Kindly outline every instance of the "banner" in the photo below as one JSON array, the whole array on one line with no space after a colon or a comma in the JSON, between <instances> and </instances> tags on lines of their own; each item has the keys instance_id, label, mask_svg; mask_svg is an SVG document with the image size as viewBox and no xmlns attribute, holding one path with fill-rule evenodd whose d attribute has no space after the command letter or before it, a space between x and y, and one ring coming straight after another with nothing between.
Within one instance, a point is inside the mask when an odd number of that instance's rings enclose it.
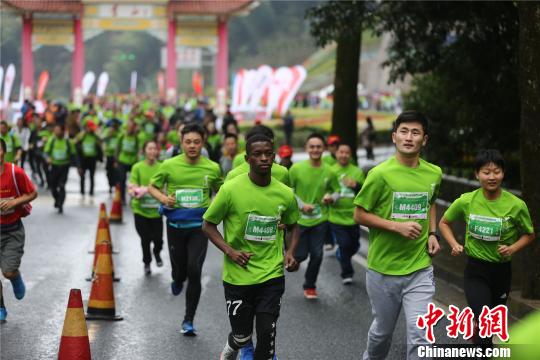
<instances>
[{"instance_id":1,"label":"banner","mask_svg":"<svg viewBox=\"0 0 540 360\"><path fill-rule=\"evenodd\" d=\"M136 71L132 71L131 75L130 84L130 94L132 95L136 95L137 83L137 73Z\"/></svg>"},{"instance_id":2,"label":"banner","mask_svg":"<svg viewBox=\"0 0 540 360\"><path fill-rule=\"evenodd\" d=\"M7 68L6 70L4 82L3 101L4 107L8 108L9 107L9 103L11 92L15 77L16 73L14 64L10 64Z\"/></svg>"},{"instance_id":3,"label":"banner","mask_svg":"<svg viewBox=\"0 0 540 360\"><path fill-rule=\"evenodd\" d=\"M82 95L86 97L89 93L95 81L95 75L92 71L88 71L84 76L82 82Z\"/></svg>"},{"instance_id":4,"label":"banner","mask_svg":"<svg viewBox=\"0 0 540 360\"><path fill-rule=\"evenodd\" d=\"M49 80L49 73L46 71L42 71L40 75L38 80L37 93L37 100L42 100L46 88Z\"/></svg>"},{"instance_id":5,"label":"banner","mask_svg":"<svg viewBox=\"0 0 540 360\"><path fill-rule=\"evenodd\" d=\"M253 91L250 97L248 106L251 108L256 108L260 103L263 97L266 92L268 87L272 80L273 76L273 69L269 66L265 65L261 65L257 70L254 81Z\"/></svg>"},{"instance_id":6,"label":"banner","mask_svg":"<svg viewBox=\"0 0 540 360\"><path fill-rule=\"evenodd\" d=\"M165 80L164 73L161 71L160 70L157 74L157 79L158 91L159 95L161 98L165 98Z\"/></svg>"},{"instance_id":7,"label":"banner","mask_svg":"<svg viewBox=\"0 0 540 360\"><path fill-rule=\"evenodd\" d=\"M276 111L282 116L284 116L291 103L298 91L301 85L304 81L307 75L306 69L298 65L290 68L292 77L287 85L287 87L282 93L279 99Z\"/></svg>"},{"instance_id":8,"label":"banner","mask_svg":"<svg viewBox=\"0 0 540 360\"><path fill-rule=\"evenodd\" d=\"M203 92L204 82L202 75L197 71L194 71L192 75L192 86L195 94L198 96L202 95Z\"/></svg>"},{"instance_id":9,"label":"banner","mask_svg":"<svg viewBox=\"0 0 540 360\"><path fill-rule=\"evenodd\" d=\"M4 71L3 67L0 66L0 95L1 93L3 81ZM2 100L0 97L0 101Z\"/></svg>"},{"instance_id":10,"label":"banner","mask_svg":"<svg viewBox=\"0 0 540 360\"><path fill-rule=\"evenodd\" d=\"M96 94L99 98L100 97L104 96L109 80L109 76L107 72L102 72L99 77L98 80Z\"/></svg>"}]
</instances>

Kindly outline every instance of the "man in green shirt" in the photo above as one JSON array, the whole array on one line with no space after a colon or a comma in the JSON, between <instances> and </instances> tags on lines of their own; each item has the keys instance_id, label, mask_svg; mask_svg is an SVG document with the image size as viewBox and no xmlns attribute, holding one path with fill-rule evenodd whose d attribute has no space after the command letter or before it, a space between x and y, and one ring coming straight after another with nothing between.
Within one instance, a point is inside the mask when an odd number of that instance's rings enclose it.
<instances>
[{"instance_id":1,"label":"man in green shirt","mask_svg":"<svg viewBox=\"0 0 540 360\"><path fill-rule=\"evenodd\" d=\"M351 258L360 249L360 230L353 217L354 209L353 199L359 191L365 179L365 177L361 169L350 163L352 153L350 145L343 143L337 145L336 157L337 163L331 167L338 179L340 187L339 198L329 209L329 222L333 235L339 246L337 256L341 266L341 275L343 284L347 285L352 283L352 279L354 272L351 262Z\"/></svg>"},{"instance_id":2,"label":"man in green shirt","mask_svg":"<svg viewBox=\"0 0 540 360\"><path fill-rule=\"evenodd\" d=\"M284 267L289 271L295 271L299 268L294 256L299 237L296 223L299 217L298 210L292 190L271 176L271 171L275 155L271 138L259 134L248 139L246 146L246 159L251 167L249 173L240 175L224 185L205 214L203 229L212 242L224 253L223 280L227 310L232 330L221 356L222 360L236 359L238 351L251 343L254 319L256 320L257 344L253 359L273 359L275 350L276 323L279 315L282 295L284 291ZM287 226L292 235L285 254L283 250L284 245L283 226ZM219 233L217 226L223 220L225 237Z\"/></svg>"},{"instance_id":3,"label":"man in green shirt","mask_svg":"<svg viewBox=\"0 0 540 360\"><path fill-rule=\"evenodd\" d=\"M211 191L217 191L223 182L219 165L201 155L205 134L204 130L199 124L188 124L182 129L181 138L183 153L163 162L156 174L150 179L149 193L161 203L160 213L167 217L167 235L172 271L172 277L171 290L174 295L179 295L183 287L184 281L188 280L186 295L186 310L181 332L186 336L195 336L196 332L193 323L201 292L201 273L207 250L208 240L202 230L202 216L210 204ZM160 190L165 188L165 194Z\"/></svg>"},{"instance_id":4,"label":"man in green shirt","mask_svg":"<svg viewBox=\"0 0 540 360\"><path fill-rule=\"evenodd\" d=\"M139 148L144 144L139 144L136 131L137 127L136 123L132 120L129 120L126 126L126 131L120 135L117 141L116 158L117 180L120 185L122 202L125 204L125 198L127 174L131 169L132 165L138 161Z\"/></svg>"},{"instance_id":5,"label":"man in green shirt","mask_svg":"<svg viewBox=\"0 0 540 360\"><path fill-rule=\"evenodd\" d=\"M74 145L69 139L65 137L65 130L63 125L57 124L54 127L54 135L48 139L47 143L44 150L46 160L50 167L49 174L49 184L53 197L55 200L54 207L58 209L58 213L63 213L63 206L66 194L65 190L71 159L75 154L75 149Z\"/></svg>"},{"instance_id":6,"label":"man in green shirt","mask_svg":"<svg viewBox=\"0 0 540 360\"><path fill-rule=\"evenodd\" d=\"M405 313L407 332L407 359L418 359L417 349L419 345L429 345L422 330L416 326L417 317L425 313L435 291L435 287L431 259L440 249L436 232L436 208L434 204L437 197L442 175L440 168L421 159L419 154L428 141L428 119L422 114L415 111L405 111L396 118L392 139L396 147L396 155L375 167L369 173L359 193L354 200L355 209L354 218L356 222L370 228L366 287L370 300L374 319L368 334L367 347L363 359L381 359L386 357L390 348L393 330L402 307Z\"/></svg>"},{"instance_id":7,"label":"man in green shirt","mask_svg":"<svg viewBox=\"0 0 540 360\"><path fill-rule=\"evenodd\" d=\"M316 289L316 283L323 256L323 245L328 233L328 205L338 199L340 187L336 177L328 165L324 163L321 159L325 146L324 138L320 134L314 133L307 138L305 148L309 155L309 159L296 163L290 168L289 175L290 184L295 194L300 212L300 239L295 255L296 260L300 263L310 257L305 276L305 281L303 285L304 297L308 299L316 299L318 295Z\"/></svg>"},{"instance_id":8,"label":"man in green shirt","mask_svg":"<svg viewBox=\"0 0 540 360\"><path fill-rule=\"evenodd\" d=\"M323 156L322 159L323 162L328 165L331 166L335 165L337 162L336 156L337 148L341 141L340 137L337 135L329 135L327 139L327 147L329 152L330 153Z\"/></svg>"},{"instance_id":9,"label":"man in green shirt","mask_svg":"<svg viewBox=\"0 0 540 360\"><path fill-rule=\"evenodd\" d=\"M120 134L120 128L121 122L118 118L113 118L108 122L103 134L103 141L105 146L106 166L106 175L108 180L109 188L109 194L111 194L113 189L116 184L116 174L114 166L115 160L115 156L117 145L117 141Z\"/></svg>"},{"instance_id":10,"label":"man in green shirt","mask_svg":"<svg viewBox=\"0 0 540 360\"><path fill-rule=\"evenodd\" d=\"M86 123L85 128L77 137L75 143L79 160L79 166L78 170L80 177L80 192L83 197L85 194L85 181L86 173L88 170L90 177L90 186L89 195L94 197L94 180L97 160L102 161L101 139L96 135L97 125L91 120Z\"/></svg>"},{"instance_id":11,"label":"man in green shirt","mask_svg":"<svg viewBox=\"0 0 540 360\"><path fill-rule=\"evenodd\" d=\"M6 144L7 149L5 155L5 161L13 163L18 164L22 154L22 150L20 141L17 135L9 133L9 130L7 122L2 120L0 123L0 138L4 140Z\"/></svg>"}]
</instances>

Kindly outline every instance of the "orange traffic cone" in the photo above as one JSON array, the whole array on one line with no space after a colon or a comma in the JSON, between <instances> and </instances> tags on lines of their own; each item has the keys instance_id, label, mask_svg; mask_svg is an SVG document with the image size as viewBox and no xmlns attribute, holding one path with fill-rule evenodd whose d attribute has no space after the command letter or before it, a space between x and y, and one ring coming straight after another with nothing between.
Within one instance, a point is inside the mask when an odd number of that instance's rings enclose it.
<instances>
[{"instance_id":1,"label":"orange traffic cone","mask_svg":"<svg viewBox=\"0 0 540 360\"><path fill-rule=\"evenodd\" d=\"M116 185L114 198L113 201L110 216L110 222L113 223L122 223L122 203L120 190L120 186Z\"/></svg>"},{"instance_id":2,"label":"orange traffic cone","mask_svg":"<svg viewBox=\"0 0 540 360\"><path fill-rule=\"evenodd\" d=\"M108 217L107 218L106 206L103 202L100 205L100 210L99 214L97 232L96 230L95 248L105 241L110 242L112 248L112 241ZM90 253L95 253L95 249L88 252ZM113 249L113 253L116 253Z\"/></svg>"},{"instance_id":3,"label":"orange traffic cone","mask_svg":"<svg viewBox=\"0 0 540 360\"><path fill-rule=\"evenodd\" d=\"M93 280L86 315L86 319L91 320L123 320L123 317L116 314L113 284L112 261L112 256L109 249L105 254L100 254L97 261L95 274ZM110 243L104 243L105 246L110 247Z\"/></svg>"},{"instance_id":4,"label":"orange traffic cone","mask_svg":"<svg viewBox=\"0 0 540 360\"><path fill-rule=\"evenodd\" d=\"M58 357L59 360L73 360L71 359L84 360L91 359L90 347L85 318L81 293L80 289L71 289L68 302L62 334L60 342Z\"/></svg>"},{"instance_id":5,"label":"orange traffic cone","mask_svg":"<svg viewBox=\"0 0 540 360\"><path fill-rule=\"evenodd\" d=\"M100 256L110 256L111 254L111 243L108 241L104 240L99 244L96 245L95 254L93 263L92 268L92 272L90 277L86 278L86 281L92 281L97 270L97 268L96 270L98 260ZM114 275L114 264L111 256L111 266L113 277L113 281L117 282L121 279L116 277Z\"/></svg>"}]
</instances>

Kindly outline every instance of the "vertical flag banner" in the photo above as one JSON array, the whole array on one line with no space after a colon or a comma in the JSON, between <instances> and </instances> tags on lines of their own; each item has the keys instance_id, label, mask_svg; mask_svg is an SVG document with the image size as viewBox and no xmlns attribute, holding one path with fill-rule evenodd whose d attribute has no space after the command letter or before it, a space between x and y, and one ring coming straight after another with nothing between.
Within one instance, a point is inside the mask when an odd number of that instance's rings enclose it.
<instances>
[{"instance_id":1,"label":"vertical flag banner","mask_svg":"<svg viewBox=\"0 0 540 360\"><path fill-rule=\"evenodd\" d=\"M4 71L3 67L0 66L0 95L1 93L3 81ZM0 100L1 102L1 97Z\"/></svg>"},{"instance_id":2,"label":"vertical flag banner","mask_svg":"<svg viewBox=\"0 0 540 360\"><path fill-rule=\"evenodd\" d=\"M194 71L192 75L192 86L195 94L198 96L202 95L204 83L202 75L197 71Z\"/></svg>"},{"instance_id":3,"label":"vertical flag banner","mask_svg":"<svg viewBox=\"0 0 540 360\"><path fill-rule=\"evenodd\" d=\"M11 93L12 88L16 74L15 67L12 63L7 67L5 75L4 84L3 99L4 107L8 108L9 106L9 101Z\"/></svg>"},{"instance_id":4,"label":"vertical flag banner","mask_svg":"<svg viewBox=\"0 0 540 360\"><path fill-rule=\"evenodd\" d=\"M93 85L95 81L95 75L92 71L88 71L84 76L82 82L82 92L83 96L87 96L89 94L90 90Z\"/></svg>"},{"instance_id":5,"label":"vertical flag banner","mask_svg":"<svg viewBox=\"0 0 540 360\"><path fill-rule=\"evenodd\" d=\"M137 83L137 73L136 71L132 71L131 75L130 84L130 94L132 95L136 95Z\"/></svg>"},{"instance_id":6,"label":"vertical flag banner","mask_svg":"<svg viewBox=\"0 0 540 360\"><path fill-rule=\"evenodd\" d=\"M257 70L254 82L254 88L249 100L249 107L255 109L260 103L272 80L273 75L273 71L271 67L267 65L261 65Z\"/></svg>"},{"instance_id":7,"label":"vertical flag banner","mask_svg":"<svg viewBox=\"0 0 540 360\"><path fill-rule=\"evenodd\" d=\"M99 77L98 79L96 93L97 96L100 97L104 96L109 80L109 76L107 72L102 72Z\"/></svg>"},{"instance_id":8,"label":"vertical flag banner","mask_svg":"<svg viewBox=\"0 0 540 360\"><path fill-rule=\"evenodd\" d=\"M235 112L238 111L239 106L241 102L242 92L242 85L244 77L244 69L240 69L235 75L234 77L233 84L232 99L231 104L231 111Z\"/></svg>"},{"instance_id":9,"label":"vertical flag banner","mask_svg":"<svg viewBox=\"0 0 540 360\"><path fill-rule=\"evenodd\" d=\"M37 100L42 100L44 95L45 90L47 86L49 79L49 73L46 71L42 71L40 75L38 80L37 93Z\"/></svg>"},{"instance_id":10,"label":"vertical flag banner","mask_svg":"<svg viewBox=\"0 0 540 360\"><path fill-rule=\"evenodd\" d=\"M161 71L160 70L157 74L157 80L159 96L162 98L166 97L165 96L165 80L164 73Z\"/></svg>"}]
</instances>

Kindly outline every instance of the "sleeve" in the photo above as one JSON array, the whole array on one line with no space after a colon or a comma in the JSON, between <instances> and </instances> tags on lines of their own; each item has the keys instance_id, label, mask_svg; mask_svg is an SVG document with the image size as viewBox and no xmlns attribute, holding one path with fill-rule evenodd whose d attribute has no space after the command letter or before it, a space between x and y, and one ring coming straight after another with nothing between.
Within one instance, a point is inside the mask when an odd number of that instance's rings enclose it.
<instances>
[{"instance_id":1,"label":"sleeve","mask_svg":"<svg viewBox=\"0 0 540 360\"><path fill-rule=\"evenodd\" d=\"M225 187L220 190L204 214L203 219L210 223L215 224L220 224L227 214L229 210L229 205L230 205L228 189L229 188Z\"/></svg>"},{"instance_id":2,"label":"sleeve","mask_svg":"<svg viewBox=\"0 0 540 360\"><path fill-rule=\"evenodd\" d=\"M150 180L149 184L159 189L162 189L167 180L168 177L166 172L166 168L165 164L161 164L157 172L154 174Z\"/></svg>"},{"instance_id":3,"label":"sleeve","mask_svg":"<svg viewBox=\"0 0 540 360\"><path fill-rule=\"evenodd\" d=\"M360 191L355 198L353 204L358 207L361 207L367 211L372 212L377 205L381 194L381 190L384 186L383 180L380 174L375 171L371 171L368 175Z\"/></svg>"},{"instance_id":4,"label":"sleeve","mask_svg":"<svg viewBox=\"0 0 540 360\"><path fill-rule=\"evenodd\" d=\"M522 202L518 215L517 221L519 230L520 230L520 234L532 234L534 233L534 229L530 215L527 205L523 202Z\"/></svg>"},{"instance_id":5,"label":"sleeve","mask_svg":"<svg viewBox=\"0 0 540 360\"><path fill-rule=\"evenodd\" d=\"M295 200L294 194L291 193L289 204L289 205L285 211L282 216L281 222L285 224L290 225L295 224L298 220L300 216L299 210L296 199Z\"/></svg>"},{"instance_id":6,"label":"sleeve","mask_svg":"<svg viewBox=\"0 0 540 360\"><path fill-rule=\"evenodd\" d=\"M135 164L133 167L131 172L130 173L130 177L128 182L131 184L139 186L140 185L139 166Z\"/></svg>"},{"instance_id":7,"label":"sleeve","mask_svg":"<svg viewBox=\"0 0 540 360\"><path fill-rule=\"evenodd\" d=\"M433 205L437 199L439 195L439 192L442 179L442 171L439 167L439 174L437 182L434 189L433 194L430 200L430 205Z\"/></svg>"},{"instance_id":8,"label":"sleeve","mask_svg":"<svg viewBox=\"0 0 540 360\"><path fill-rule=\"evenodd\" d=\"M46 146L45 144L44 151L45 153L50 155L52 151L51 146L52 148L52 142L53 138L51 136L47 141Z\"/></svg>"},{"instance_id":9,"label":"sleeve","mask_svg":"<svg viewBox=\"0 0 540 360\"><path fill-rule=\"evenodd\" d=\"M34 185L28 176L23 169L19 167L15 167L15 176L17 183L17 185L21 194L28 194L33 192L36 190Z\"/></svg>"},{"instance_id":10,"label":"sleeve","mask_svg":"<svg viewBox=\"0 0 540 360\"><path fill-rule=\"evenodd\" d=\"M445 212L443 216L447 221L452 222L463 218L464 214L465 200L463 196L462 194L462 196L455 200Z\"/></svg>"},{"instance_id":11,"label":"sleeve","mask_svg":"<svg viewBox=\"0 0 540 360\"><path fill-rule=\"evenodd\" d=\"M223 178L220 166L218 165L217 165L215 170L216 174L215 173L216 177L213 183L212 187L215 192L219 192L218 191L223 184Z\"/></svg>"}]
</instances>

